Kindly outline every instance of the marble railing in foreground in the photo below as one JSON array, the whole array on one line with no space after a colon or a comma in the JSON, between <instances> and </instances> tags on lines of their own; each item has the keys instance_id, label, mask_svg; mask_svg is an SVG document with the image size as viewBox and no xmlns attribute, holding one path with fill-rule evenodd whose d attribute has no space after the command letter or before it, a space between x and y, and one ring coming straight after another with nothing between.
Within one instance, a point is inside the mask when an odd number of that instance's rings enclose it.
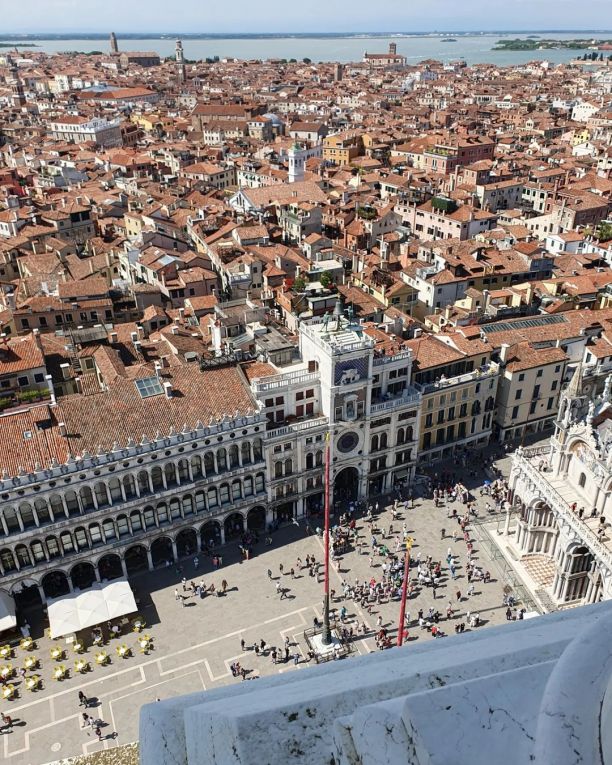
<instances>
[{"instance_id":1,"label":"marble railing in foreground","mask_svg":"<svg viewBox=\"0 0 612 765\"><path fill-rule=\"evenodd\" d=\"M611 765L612 753L612 601L437 640L427 639L383 652L300 671L264 678L143 706L140 725L141 765L313 765L380 765L384 763L476 765L537 763Z\"/></svg>"}]
</instances>

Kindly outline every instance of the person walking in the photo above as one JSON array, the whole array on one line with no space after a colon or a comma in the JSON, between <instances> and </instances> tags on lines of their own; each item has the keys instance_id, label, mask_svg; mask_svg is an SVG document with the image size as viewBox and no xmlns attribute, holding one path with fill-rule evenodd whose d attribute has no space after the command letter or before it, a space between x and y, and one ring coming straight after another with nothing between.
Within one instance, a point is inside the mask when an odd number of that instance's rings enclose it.
<instances>
[{"instance_id":1,"label":"person walking","mask_svg":"<svg viewBox=\"0 0 612 765\"><path fill-rule=\"evenodd\" d=\"M92 718L85 712L82 713L82 717L83 725L80 727L84 728L90 726L92 723Z\"/></svg>"},{"instance_id":2,"label":"person walking","mask_svg":"<svg viewBox=\"0 0 612 765\"><path fill-rule=\"evenodd\" d=\"M79 702L79 706L83 705L83 706L87 707L88 705L88 699L84 693L85 692L79 691L78 694Z\"/></svg>"},{"instance_id":3,"label":"person walking","mask_svg":"<svg viewBox=\"0 0 612 765\"><path fill-rule=\"evenodd\" d=\"M3 726L4 727L10 728L12 731L13 725L13 724L11 716L3 713L1 713L1 717Z\"/></svg>"},{"instance_id":4,"label":"person walking","mask_svg":"<svg viewBox=\"0 0 612 765\"><path fill-rule=\"evenodd\" d=\"M282 588L280 591L280 600L284 599L288 599L287 593L287 589L286 588Z\"/></svg>"},{"instance_id":5,"label":"person walking","mask_svg":"<svg viewBox=\"0 0 612 765\"><path fill-rule=\"evenodd\" d=\"M95 735L97 736L98 740L98 741L102 741L102 732L100 726L98 725L95 729Z\"/></svg>"},{"instance_id":6,"label":"person walking","mask_svg":"<svg viewBox=\"0 0 612 765\"><path fill-rule=\"evenodd\" d=\"M283 565L281 562L279 565L279 570L281 577L283 574Z\"/></svg>"},{"instance_id":7,"label":"person walking","mask_svg":"<svg viewBox=\"0 0 612 765\"><path fill-rule=\"evenodd\" d=\"M272 580L272 572L270 568L269 570L268 568L267 573L269 580Z\"/></svg>"}]
</instances>

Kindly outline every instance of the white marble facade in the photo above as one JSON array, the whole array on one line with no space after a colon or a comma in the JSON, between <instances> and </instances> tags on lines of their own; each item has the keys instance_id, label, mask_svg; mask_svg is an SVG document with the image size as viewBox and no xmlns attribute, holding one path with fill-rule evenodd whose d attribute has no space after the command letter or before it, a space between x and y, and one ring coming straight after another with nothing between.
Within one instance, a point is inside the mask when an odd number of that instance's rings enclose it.
<instances>
[{"instance_id":1,"label":"white marble facade","mask_svg":"<svg viewBox=\"0 0 612 765\"><path fill-rule=\"evenodd\" d=\"M413 765L501 765L533 762L537 765L603 764L612 762L612 646L609 637L612 627L612 603L604 603L521 621L361 657L147 705L142 708L140 728L141 765L358 765L400 764Z\"/></svg>"}]
</instances>

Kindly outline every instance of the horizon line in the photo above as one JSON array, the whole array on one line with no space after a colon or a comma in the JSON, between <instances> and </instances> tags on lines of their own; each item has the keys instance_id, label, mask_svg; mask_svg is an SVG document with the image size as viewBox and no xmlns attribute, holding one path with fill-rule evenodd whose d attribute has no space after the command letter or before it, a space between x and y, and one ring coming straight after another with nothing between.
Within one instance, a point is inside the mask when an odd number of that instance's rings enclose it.
<instances>
[{"instance_id":1,"label":"horizon line","mask_svg":"<svg viewBox=\"0 0 612 765\"><path fill-rule=\"evenodd\" d=\"M519 33L536 32L549 34L575 32L579 33L612 32L610 28L568 28L547 29L539 28L477 29L441 28L409 31L401 30L392 31L388 30L379 31L375 30L339 30L328 32L324 31L310 30L306 32L289 30L277 31L232 31L226 30L217 32L209 31L151 31L122 30L114 33L133 35L165 35L172 36L179 34L186 36L202 35L217 36L229 35L233 36L238 35L245 36L265 34L276 35L292 35L307 36L312 34L329 36L342 35L373 34L383 36L440 34L454 33L469 34ZM25 32L17 31L6 31L0 34L0 40L12 36L67 35L88 34L110 35L114 30L105 31L88 29L82 30L50 30Z\"/></svg>"}]
</instances>

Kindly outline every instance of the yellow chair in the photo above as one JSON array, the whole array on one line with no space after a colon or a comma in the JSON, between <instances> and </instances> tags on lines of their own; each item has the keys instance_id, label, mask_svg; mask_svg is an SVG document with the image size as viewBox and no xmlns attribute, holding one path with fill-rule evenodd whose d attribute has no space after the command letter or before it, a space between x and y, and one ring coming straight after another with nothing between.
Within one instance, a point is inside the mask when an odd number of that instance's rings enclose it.
<instances>
[{"instance_id":1,"label":"yellow chair","mask_svg":"<svg viewBox=\"0 0 612 765\"><path fill-rule=\"evenodd\" d=\"M126 644L122 644L117 646L116 647L116 651L117 655L121 658L127 658L130 654L130 649Z\"/></svg>"},{"instance_id":2,"label":"yellow chair","mask_svg":"<svg viewBox=\"0 0 612 765\"><path fill-rule=\"evenodd\" d=\"M35 646L33 639L30 637L25 637L21 639L20 644L20 648L27 651L32 650Z\"/></svg>"},{"instance_id":3,"label":"yellow chair","mask_svg":"<svg viewBox=\"0 0 612 765\"><path fill-rule=\"evenodd\" d=\"M84 643L81 641L75 641L72 646L73 649L75 653L80 654L84 652L85 648Z\"/></svg>"},{"instance_id":4,"label":"yellow chair","mask_svg":"<svg viewBox=\"0 0 612 765\"><path fill-rule=\"evenodd\" d=\"M25 679L25 684L27 689L31 691L37 690L40 684L40 676L36 675L33 675Z\"/></svg>"},{"instance_id":5,"label":"yellow chair","mask_svg":"<svg viewBox=\"0 0 612 765\"><path fill-rule=\"evenodd\" d=\"M53 673L54 678L59 681L63 680L66 674L66 667L63 665L59 665L54 668Z\"/></svg>"},{"instance_id":6,"label":"yellow chair","mask_svg":"<svg viewBox=\"0 0 612 765\"><path fill-rule=\"evenodd\" d=\"M75 671L79 673L85 673L89 668L89 663L83 659L76 659L74 662Z\"/></svg>"},{"instance_id":7,"label":"yellow chair","mask_svg":"<svg viewBox=\"0 0 612 765\"><path fill-rule=\"evenodd\" d=\"M64 652L63 649L58 646L57 646L50 648L50 655L52 659L58 661L62 660L64 656Z\"/></svg>"},{"instance_id":8,"label":"yellow chair","mask_svg":"<svg viewBox=\"0 0 612 765\"><path fill-rule=\"evenodd\" d=\"M35 655L31 655L24 658L24 669L31 670L35 668L38 664L38 659Z\"/></svg>"},{"instance_id":9,"label":"yellow chair","mask_svg":"<svg viewBox=\"0 0 612 765\"><path fill-rule=\"evenodd\" d=\"M5 645L0 647L0 658L2 659L6 659L11 658L12 654L12 650L11 646L7 645Z\"/></svg>"},{"instance_id":10,"label":"yellow chair","mask_svg":"<svg viewBox=\"0 0 612 765\"><path fill-rule=\"evenodd\" d=\"M8 680L12 675L14 670L12 664L7 664L0 667L0 679L3 681Z\"/></svg>"},{"instance_id":11,"label":"yellow chair","mask_svg":"<svg viewBox=\"0 0 612 765\"><path fill-rule=\"evenodd\" d=\"M13 684L7 684L2 686L2 699L8 700L12 698L14 694L15 689Z\"/></svg>"},{"instance_id":12,"label":"yellow chair","mask_svg":"<svg viewBox=\"0 0 612 765\"><path fill-rule=\"evenodd\" d=\"M108 656L106 652L104 651L100 651L102 652L98 652L95 656L95 660L98 665L102 666L106 664L108 660Z\"/></svg>"}]
</instances>

